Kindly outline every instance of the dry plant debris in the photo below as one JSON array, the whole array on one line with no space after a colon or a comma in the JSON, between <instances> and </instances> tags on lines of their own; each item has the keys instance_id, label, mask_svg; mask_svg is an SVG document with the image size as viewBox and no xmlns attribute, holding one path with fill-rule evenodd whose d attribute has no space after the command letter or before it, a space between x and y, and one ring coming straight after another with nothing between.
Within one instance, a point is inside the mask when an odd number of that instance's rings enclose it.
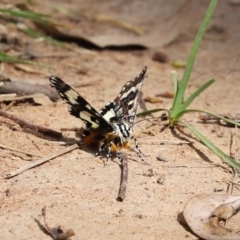
<instances>
[{"instance_id":1,"label":"dry plant debris","mask_svg":"<svg viewBox=\"0 0 240 240\"><path fill-rule=\"evenodd\" d=\"M188 201L184 209L183 214L185 220L187 224L190 228L196 235L202 239L215 240L240 240L240 233L230 229L223 227L225 226L220 225L220 221L225 221L230 218L239 211L240 207L240 196L227 195L213 194L201 194L194 197Z\"/></svg>"},{"instance_id":2,"label":"dry plant debris","mask_svg":"<svg viewBox=\"0 0 240 240\"><path fill-rule=\"evenodd\" d=\"M32 101L37 104L44 105L50 105L52 103L48 97L44 94L40 93L35 93L37 94L33 94L24 96L16 96L16 94L6 94L0 95L0 103L3 102L10 102L10 104L16 105L18 101L26 101L30 100L30 102Z\"/></svg>"},{"instance_id":3,"label":"dry plant debris","mask_svg":"<svg viewBox=\"0 0 240 240\"><path fill-rule=\"evenodd\" d=\"M161 63L165 63L169 61L169 57L168 56L165 52L161 51L157 51L153 54L152 59L154 61L156 61Z\"/></svg>"},{"instance_id":4,"label":"dry plant debris","mask_svg":"<svg viewBox=\"0 0 240 240\"><path fill-rule=\"evenodd\" d=\"M155 96L159 97L170 98L171 100L174 96L174 92L170 91L166 91L161 93L160 93Z\"/></svg>"},{"instance_id":5,"label":"dry plant debris","mask_svg":"<svg viewBox=\"0 0 240 240\"><path fill-rule=\"evenodd\" d=\"M54 130L37 125L31 123L25 120L19 118L5 111L0 110L0 116L10 119L17 123L23 128L27 128L44 134L50 136L58 138L62 138L62 133L58 132Z\"/></svg>"},{"instance_id":6,"label":"dry plant debris","mask_svg":"<svg viewBox=\"0 0 240 240\"><path fill-rule=\"evenodd\" d=\"M44 226L41 225L41 228L44 232L45 233L52 237L52 239L57 240L66 240L75 235L73 229L69 229L64 232L63 231L60 226L56 228L53 228L49 227L46 221L46 207L45 205L42 209L42 214L44 221ZM38 224L40 224L39 222Z\"/></svg>"},{"instance_id":7,"label":"dry plant debris","mask_svg":"<svg viewBox=\"0 0 240 240\"><path fill-rule=\"evenodd\" d=\"M23 82L15 81L11 81L11 77L3 76L1 76L1 81L0 94L3 94L16 93L19 95L32 95L37 93L41 93L49 97L52 101L56 101L58 98L58 96L55 91L52 90L48 84L42 85L44 84L34 84ZM19 99L15 99L13 100L17 100ZM8 101L8 99L5 100Z\"/></svg>"},{"instance_id":8,"label":"dry plant debris","mask_svg":"<svg viewBox=\"0 0 240 240\"><path fill-rule=\"evenodd\" d=\"M126 189L128 178L128 160L126 155L124 153L123 155L122 158L123 156L122 162L120 166L121 170L121 175L120 186L118 195L117 200L119 201L123 201L125 199L126 195Z\"/></svg>"},{"instance_id":9,"label":"dry plant debris","mask_svg":"<svg viewBox=\"0 0 240 240\"><path fill-rule=\"evenodd\" d=\"M155 97L147 96L149 97L145 97L144 100L145 102L154 103L160 103L164 102L160 99L156 97Z\"/></svg>"},{"instance_id":10,"label":"dry plant debris","mask_svg":"<svg viewBox=\"0 0 240 240\"><path fill-rule=\"evenodd\" d=\"M223 121L223 120L218 118L218 117L208 114L204 115L198 116L200 117L198 118L204 122L216 122L217 124L226 126L230 127L234 127L235 125L231 123ZM240 121L240 114L238 113L233 116L226 114L219 114L219 116L220 116L233 121L238 122Z\"/></svg>"},{"instance_id":11,"label":"dry plant debris","mask_svg":"<svg viewBox=\"0 0 240 240\"><path fill-rule=\"evenodd\" d=\"M0 148L10 150L10 151L20 153L25 154L29 156L32 156L39 157L39 156L29 152L25 152L11 147L9 147L5 145L0 143Z\"/></svg>"},{"instance_id":12,"label":"dry plant debris","mask_svg":"<svg viewBox=\"0 0 240 240\"><path fill-rule=\"evenodd\" d=\"M42 164L55 158L71 151L79 147L78 146L76 143L68 148L63 150L56 153L51 154L28 164L18 169L7 174L6 174L5 178L9 179L27 170Z\"/></svg>"}]
</instances>

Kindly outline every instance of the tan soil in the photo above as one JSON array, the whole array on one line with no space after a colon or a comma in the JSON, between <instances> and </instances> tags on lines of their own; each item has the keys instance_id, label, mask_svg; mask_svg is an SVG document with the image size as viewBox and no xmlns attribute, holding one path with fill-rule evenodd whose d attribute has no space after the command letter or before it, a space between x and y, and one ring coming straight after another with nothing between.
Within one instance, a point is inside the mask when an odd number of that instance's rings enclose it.
<instances>
[{"instance_id":1,"label":"tan soil","mask_svg":"<svg viewBox=\"0 0 240 240\"><path fill-rule=\"evenodd\" d=\"M137 138L141 149L144 153L149 166L141 164L134 153L129 154L129 177L127 187L127 198L122 202L116 202L120 178L120 170L115 157L105 168L98 157L93 157L94 152L83 147L21 174L11 179L3 179L6 174L36 159L22 154L16 154L3 149L0 153L1 165L0 217L1 239L51 239L39 229L34 217L43 222L40 216L42 207L47 205L47 219L50 227L61 225L64 229L73 228L76 234L72 239L194 239L198 238L188 232L177 220L187 201L196 194L205 193L212 193L219 190L224 194L229 186L221 180L224 178L231 179L232 175L221 167L211 164L216 163L222 164L221 160L200 143L185 129L174 135L169 128L162 132L159 124L151 126L151 122L144 121L134 126L134 134ZM30 74L15 69L13 65L4 64L4 72L11 76L15 76L30 82L32 78L44 79L44 83L48 83L48 77L52 72L71 84L101 80L94 86L76 88L97 110L116 97L124 83L138 75L144 66L148 66L148 73L142 88L143 98L172 90L171 70L176 70L181 78L184 69L175 69L169 62L176 60L186 62L192 45L193 37L196 31L188 32L192 39L175 42L163 48L131 51L92 50L82 52L76 56L64 58L46 58L38 60L56 66L55 70L50 70L39 68L40 74ZM208 35L201 46L187 91L188 95L209 79L215 78L216 82L193 103L192 107L202 109L221 114L239 114L240 78L239 64L240 54L239 40L240 7L231 5L226 1L220 3L213 20L214 25L224 28L223 34ZM10 120L0 117L1 143L42 157L66 148L56 143L56 139L50 139L42 135L23 129ZM19 117L40 125L60 131L62 127L81 127L81 121L69 115L65 102L59 101L57 103L43 106L35 106L29 103L14 104L8 111ZM239 135L237 130L211 124L201 124L197 113L183 117L211 140L226 153L230 155L231 134L235 134L232 152L238 154ZM167 63L160 63L150 59L155 51L164 51L171 60ZM154 104L146 103L147 109L170 107L172 99L160 98L163 102ZM46 43L38 44L39 49L45 52L67 52L60 48L54 47ZM87 74L82 74L69 67L69 63L88 70ZM172 141L185 140L193 141L192 145L173 145ZM97 9L95 1L85 5L83 0L81 8ZM155 159L160 152L168 161L162 162ZM206 9L208 1L201 1L202 13ZM73 132L62 132L66 137L75 138ZM157 183L157 179L162 176L166 178L162 185ZM240 218L236 216L232 226L236 228ZM149 1L149 10L154 8L154 1ZM135 18L139 17L137 13L141 5L136 5ZM102 7L107 9L108 1L102 1ZM239 194L239 190L234 188L233 194ZM221 137L217 134L216 129L222 133ZM163 141L171 141L166 144L159 144ZM149 171L153 171L153 176L148 176ZM138 113L143 110L139 106ZM128 0L121 3L126 5ZM147 134L153 132L154 136ZM160 116L159 112L154 116Z\"/></svg>"}]
</instances>

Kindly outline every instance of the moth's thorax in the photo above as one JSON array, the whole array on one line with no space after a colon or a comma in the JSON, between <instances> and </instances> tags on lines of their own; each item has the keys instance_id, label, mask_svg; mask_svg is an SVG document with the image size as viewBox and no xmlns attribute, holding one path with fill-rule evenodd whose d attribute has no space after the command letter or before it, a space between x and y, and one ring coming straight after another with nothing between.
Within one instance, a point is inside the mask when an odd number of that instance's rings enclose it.
<instances>
[{"instance_id":1,"label":"moth's thorax","mask_svg":"<svg viewBox=\"0 0 240 240\"><path fill-rule=\"evenodd\" d=\"M81 135L82 140L86 146L93 148L99 147L100 146L102 141L103 141L105 137L104 138L105 133L101 129L91 130L92 131L87 130L84 128L82 128Z\"/></svg>"},{"instance_id":2,"label":"moth's thorax","mask_svg":"<svg viewBox=\"0 0 240 240\"><path fill-rule=\"evenodd\" d=\"M91 147L98 147L104 144L104 145L109 146L111 145L111 149L114 153L122 148L127 148L130 138L132 132L132 128L126 123L124 122L122 123L112 123L114 130L115 131L109 132L104 130L106 129L101 129L101 128L94 130L89 130L83 129L82 136L82 138L86 146Z\"/></svg>"},{"instance_id":3,"label":"moth's thorax","mask_svg":"<svg viewBox=\"0 0 240 240\"><path fill-rule=\"evenodd\" d=\"M113 124L115 131L114 129L114 133L120 136L122 142L129 139L132 132L133 131L131 126L127 123L125 122L121 122L119 123L113 123L112 126Z\"/></svg>"}]
</instances>

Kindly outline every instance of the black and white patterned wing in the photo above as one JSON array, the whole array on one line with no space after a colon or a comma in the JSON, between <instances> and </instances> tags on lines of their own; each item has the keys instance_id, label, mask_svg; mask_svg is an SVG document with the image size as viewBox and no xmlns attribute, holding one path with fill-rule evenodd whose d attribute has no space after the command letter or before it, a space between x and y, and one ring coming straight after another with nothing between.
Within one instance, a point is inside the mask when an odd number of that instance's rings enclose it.
<instances>
[{"instance_id":1,"label":"black and white patterned wing","mask_svg":"<svg viewBox=\"0 0 240 240\"><path fill-rule=\"evenodd\" d=\"M113 129L112 125L103 118L85 99L78 93L62 80L58 77L54 75L51 75L49 79L50 81L50 85L54 88L56 89L60 96L68 105L68 109L71 115L81 119L86 125L86 128L90 130L93 129L97 129L100 127L106 130L112 131Z\"/></svg>"},{"instance_id":2,"label":"black and white patterned wing","mask_svg":"<svg viewBox=\"0 0 240 240\"><path fill-rule=\"evenodd\" d=\"M132 80L126 83L115 100L109 103L103 108L99 112L107 121L111 122L128 121L131 126L134 124L138 104L139 96L144 78L146 74L147 68L148 67L144 67L144 68L140 74Z\"/></svg>"}]
</instances>

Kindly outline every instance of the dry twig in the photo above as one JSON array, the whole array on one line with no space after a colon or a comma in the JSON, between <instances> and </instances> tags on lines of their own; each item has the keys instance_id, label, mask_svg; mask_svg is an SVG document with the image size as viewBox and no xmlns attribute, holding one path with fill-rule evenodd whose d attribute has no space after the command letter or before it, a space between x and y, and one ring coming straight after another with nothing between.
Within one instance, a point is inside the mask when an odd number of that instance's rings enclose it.
<instances>
[{"instance_id":1,"label":"dry twig","mask_svg":"<svg viewBox=\"0 0 240 240\"><path fill-rule=\"evenodd\" d=\"M48 99L49 99L45 94L37 93L33 94L21 96L17 96L16 94L0 94L0 103L3 102L12 102L9 105L12 103L14 104L14 102L26 100L33 99L34 102L39 103L34 100L37 98L42 97L43 99L43 96L47 98ZM10 107L8 107L4 109L5 111ZM47 103L51 103L50 99Z\"/></svg>"},{"instance_id":2,"label":"dry twig","mask_svg":"<svg viewBox=\"0 0 240 240\"><path fill-rule=\"evenodd\" d=\"M55 158L71 151L79 147L78 146L76 143L68 148L63 150L56 153L51 154L47 156L37 160L18 169L7 174L6 174L5 178L9 179L27 170L42 164Z\"/></svg>"},{"instance_id":3,"label":"dry twig","mask_svg":"<svg viewBox=\"0 0 240 240\"><path fill-rule=\"evenodd\" d=\"M235 127L235 125L231 123L230 123L218 118L218 117L210 115L211 114L207 114L205 115L199 116L199 119L203 121L203 122L207 122L212 121L217 123L217 124L226 126L231 127ZM235 116L231 116L226 114L219 114L219 116L220 116L233 121L238 122L240 121L240 114L236 114Z\"/></svg>"},{"instance_id":4,"label":"dry twig","mask_svg":"<svg viewBox=\"0 0 240 240\"><path fill-rule=\"evenodd\" d=\"M72 128L62 128L59 130L64 131L72 131L79 132L81 128L74 127Z\"/></svg>"},{"instance_id":5,"label":"dry twig","mask_svg":"<svg viewBox=\"0 0 240 240\"><path fill-rule=\"evenodd\" d=\"M20 153L25 154L31 156L39 157L40 156L31 153L22 151L14 148L12 148L0 143L0 148L6 149L11 151Z\"/></svg>"},{"instance_id":6,"label":"dry twig","mask_svg":"<svg viewBox=\"0 0 240 240\"><path fill-rule=\"evenodd\" d=\"M1 85L0 92L2 94L16 93L22 95L32 95L36 93L42 93L47 96L53 101L55 101L59 98L57 94L49 85L50 84L35 84L23 82L13 81L7 80L3 80L5 81L1 81ZM0 77L3 78L10 79L6 76L3 76L1 75Z\"/></svg>"},{"instance_id":7,"label":"dry twig","mask_svg":"<svg viewBox=\"0 0 240 240\"><path fill-rule=\"evenodd\" d=\"M126 189L128 178L128 160L126 155L124 154L123 153L123 158L122 162L120 166L121 170L121 175L120 186L118 195L117 200L119 201L123 201L125 199L126 195Z\"/></svg>"},{"instance_id":8,"label":"dry twig","mask_svg":"<svg viewBox=\"0 0 240 240\"><path fill-rule=\"evenodd\" d=\"M0 110L0 116L10 119L17 123L23 128L27 128L44 134L47 135L58 138L63 138L62 133L55 131L51 129L47 128L37 125L36 125L24 120L17 117L4 111Z\"/></svg>"},{"instance_id":9,"label":"dry twig","mask_svg":"<svg viewBox=\"0 0 240 240\"><path fill-rule=\"evenodd\" d=\"M19 95L29 95L28 98L37 93L41 93L47 96L53 101L55 101L59 99L58 93L53 89L51 88L49 84L42 84L23 82L23 80L21 79L15 78L10 76L4 75L1 72L0 77L0 95L5 94L17 93ZM74 87L85 87L93 85L95 85L101 81L103 79L99 79L91 82L82 82L77 84L73 84ZM33 79L33 81L38 82L42 82L45 80L43 79ZM12 100L18 100L25 99L22 97L18 96L18 98L14 99L14 96ZM7 101L7 100L11 101L12 99L8 99L2 98L1 102L2 101Z\"/></svg>"},{"instance_id":10,"label":"dry twig","mask_svg":"<svg viewBox=\"0 0 240 240\"><path fill-rule=\"evenodd\" d=\"M166 145L164 144L169 145L178 145L187 144L191 144L191 142L189 141L183 141L179 140L181 141L177 140L178 141L172 140L145 140L143 141L139 141L139 144L143 144L158 145L164 145L162 144ZM153 143L156 142L158 143Z\"/></svg>"}]
</instances>

